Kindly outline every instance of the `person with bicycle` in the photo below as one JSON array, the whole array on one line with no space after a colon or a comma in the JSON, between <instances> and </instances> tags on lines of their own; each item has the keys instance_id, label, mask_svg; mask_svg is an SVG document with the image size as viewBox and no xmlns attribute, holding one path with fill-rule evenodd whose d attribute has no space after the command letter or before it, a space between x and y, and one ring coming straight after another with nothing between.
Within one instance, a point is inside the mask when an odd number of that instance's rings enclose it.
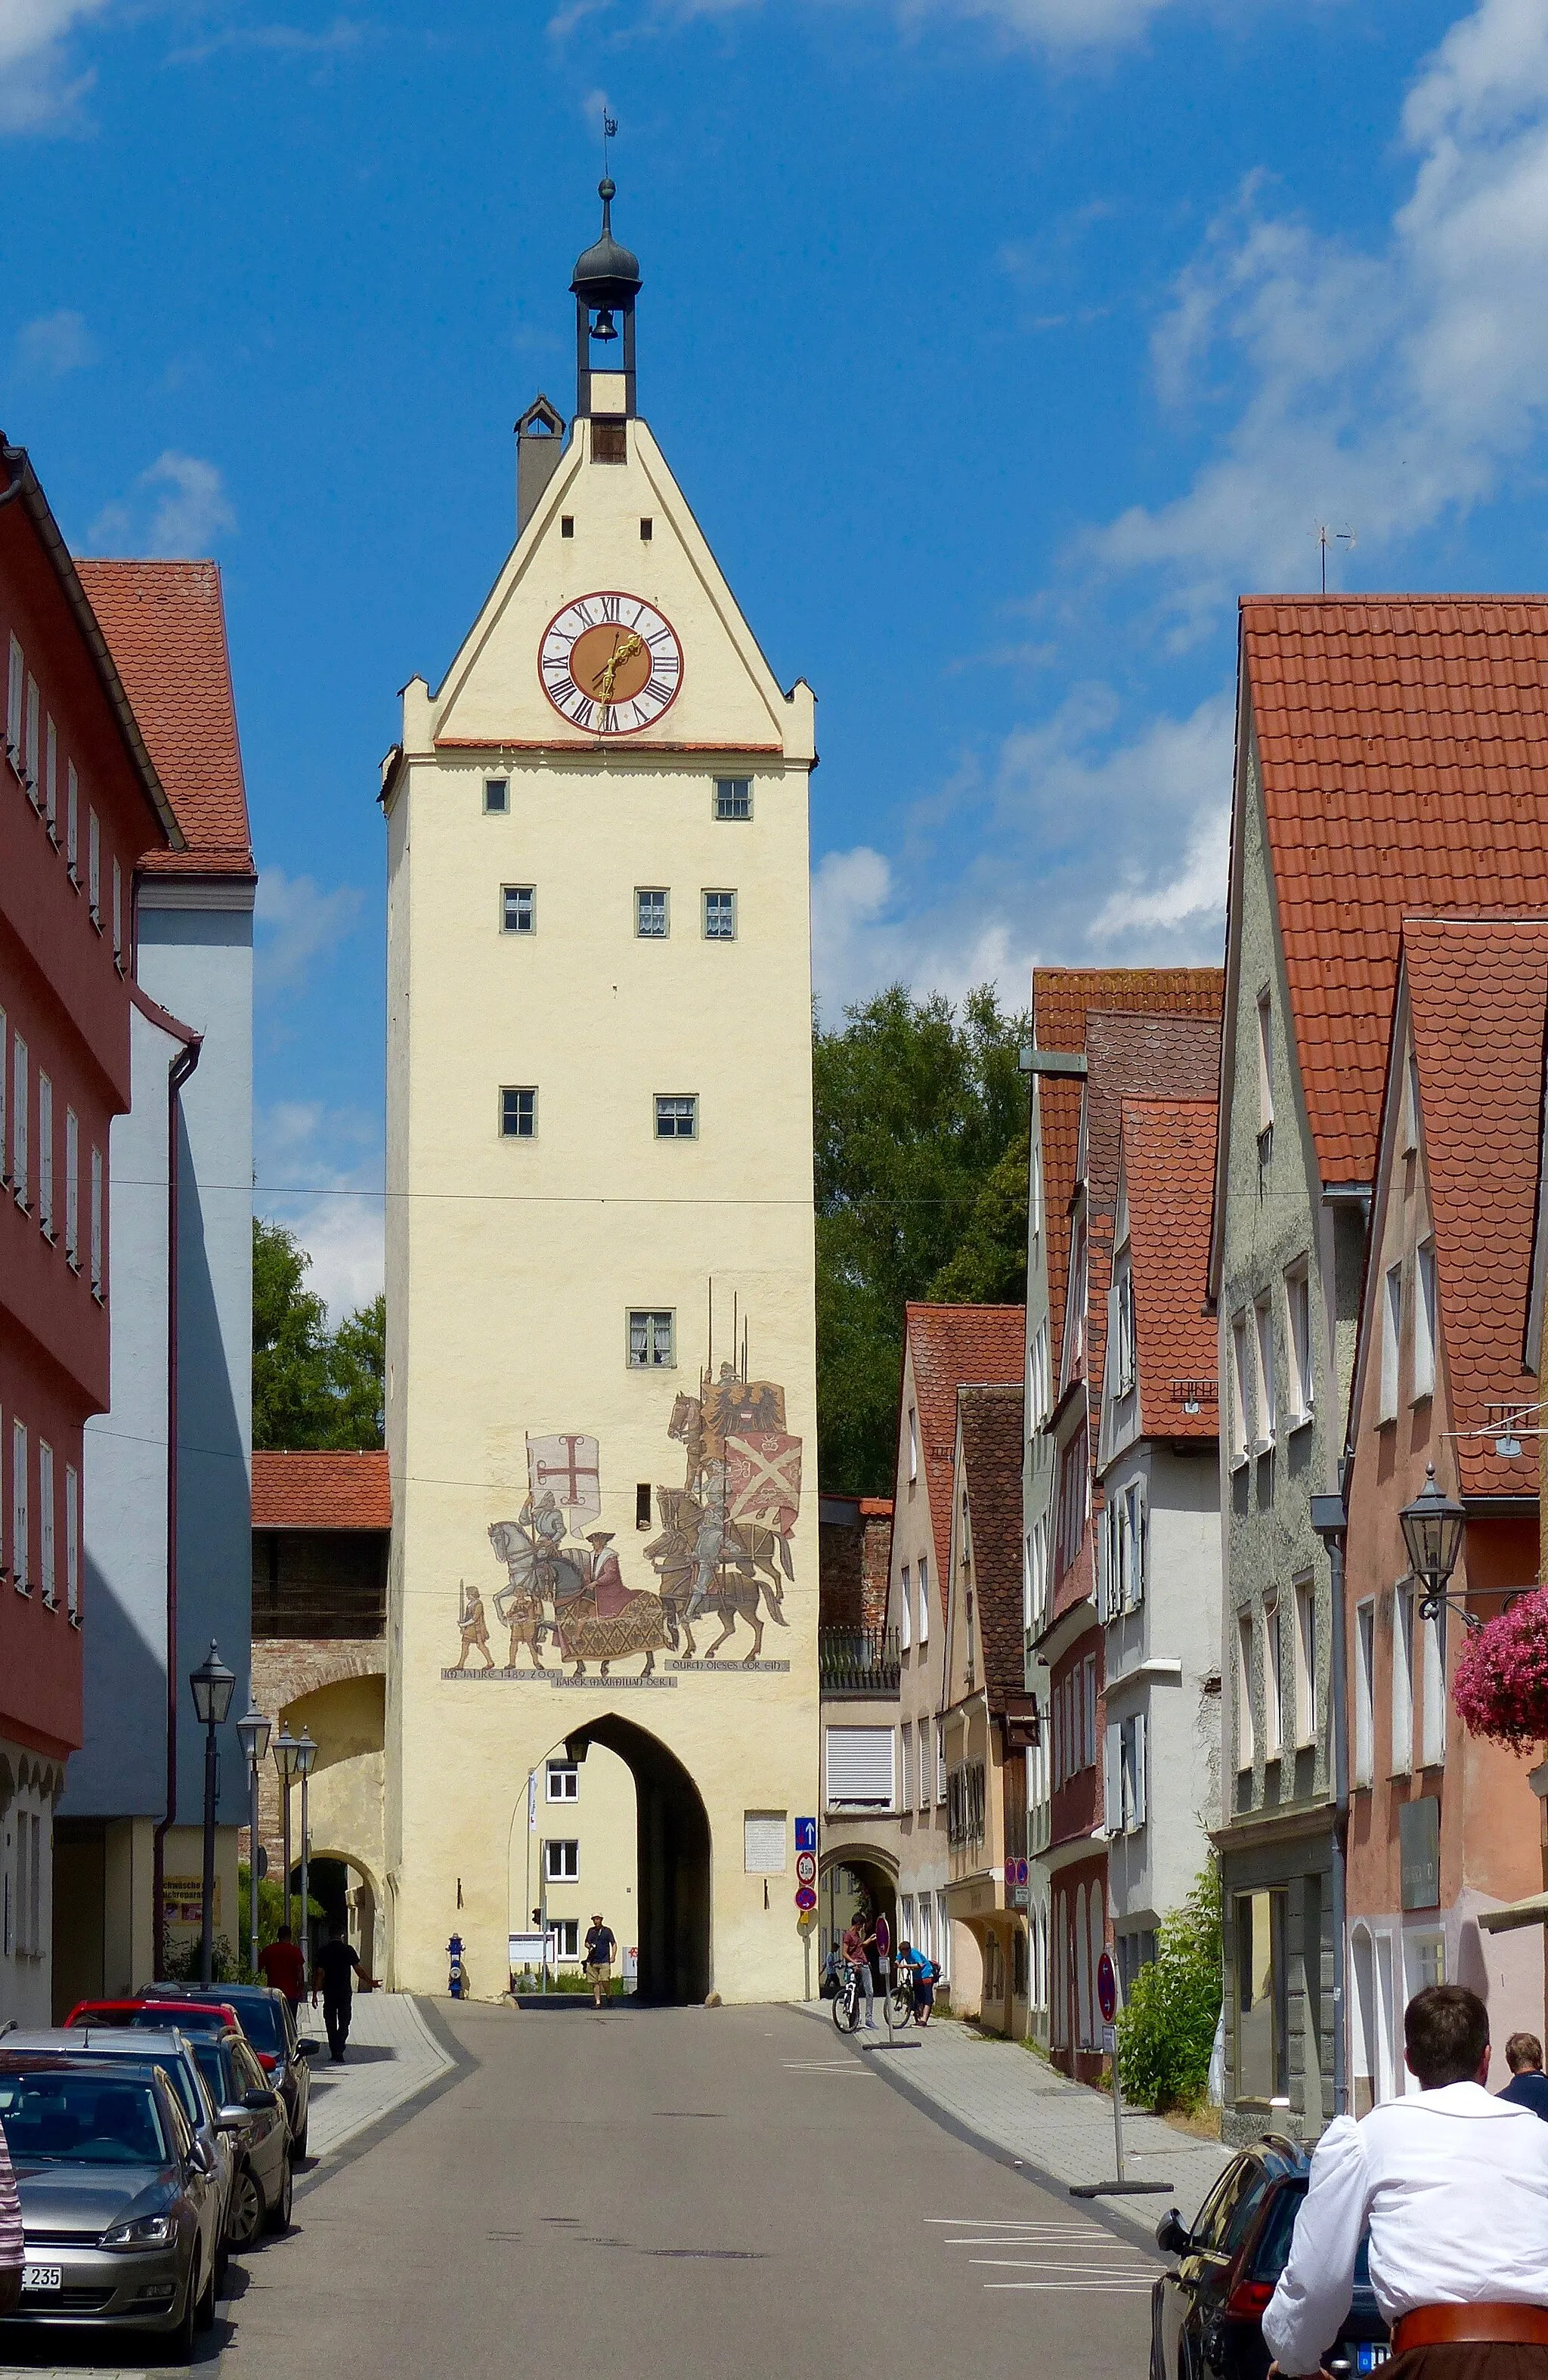
<instances>
[{"instance_id":1,"label":"person with bicycle","mask_svg":"<svg viewBox=\"0 0 1548 2380\"><path fill-rule=\"evenodd\" d=\"M933 2007L933 1989L938 1971L932 1960L905 1938L899 1944L897 1961L899 1968L907 1971L909 1980L913 2022L920 2030L927 2025Z\"/></svg>"},{"instance_id":2,"label":"person with bicycle","mask_svg":"<svg viewBox=\"0 0 1548 2380\"><path fill-rule=\"evenodd\" d=\"M854 1977L857 1993L863 1991L866 2006L865 2030L875 2030L873 1982L870 1955L875 1937L873 1931L869 1934L865 1931L865 1912L862 1907L856 1912L842 1937L841 1953L844 1961Z\"/></svg>"}]
</instances>

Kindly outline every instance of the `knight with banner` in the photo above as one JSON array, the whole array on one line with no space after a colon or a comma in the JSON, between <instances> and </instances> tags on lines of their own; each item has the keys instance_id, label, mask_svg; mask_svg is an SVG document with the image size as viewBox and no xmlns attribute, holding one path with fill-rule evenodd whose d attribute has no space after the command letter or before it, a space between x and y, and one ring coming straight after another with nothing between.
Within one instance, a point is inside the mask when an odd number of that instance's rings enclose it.
<instances>
[{"instance_id":1,"label":"knight with banner","mask_svg":"<svg viewBox=\"0 0 1548 2380\"><path fill-rule=\"evenodd\" d=\"M542 1639L555 1639L563 1660L575 1662L573 1676L583 1676L587 1660L597 1659L604 1678L613 1661L644 1651L646 1677L653 1671L655 1652L668 1643L660 1596L625 1587L610 1533L592 1529L577 1544L586 1522L601 1519L600 1441L582 1433L561 1433L527 1439L529 1492L516 1521L492 1524L488 1536L507 1570L507 1585L492 1598L497 1619L510 1630L510 1669L516 1670L521 1650L530 1651L534 1668L542 1669Z\"/></svg>"},{"instance_id":2,"label":"knight with banner","mask_svg":"<svg viewBox=\"0 0 1548 2380\"><path fill-rule=\"evenodd\" d=\"M732 1363L723 1363L715 1378L701 1374L700 1397L678 1394L667 1430L685 1449L687 1478L682 1491L658 1487L656 1502L664 1531L645 1549L657 1572L674 1641L680 1629L689 1658L697 1658L692 1627L707 1609L720 1620L720 1633L704 1656L712 1660L743 1619L754 1632L749 1663L760 1658L762 1641L762 1605L775 1625L786 1626L782 1609L784 1584L795 1576L788 1541L800 1510L801 1439L786 1432L785 1391L777 1382L742 1380Z\"/></svg>"}]
</instances>

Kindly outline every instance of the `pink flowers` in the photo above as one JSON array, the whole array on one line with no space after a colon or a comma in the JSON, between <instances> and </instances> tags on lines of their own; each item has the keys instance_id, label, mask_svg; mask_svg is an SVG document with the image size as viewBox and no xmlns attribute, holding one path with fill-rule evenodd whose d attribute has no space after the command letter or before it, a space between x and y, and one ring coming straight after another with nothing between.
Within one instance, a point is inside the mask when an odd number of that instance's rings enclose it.
<instances>
[{"instance_id":1,"label":"pink flowers","mask_svg":"<svg viewBox=\"0 0 1548 2380\"><path fill-rule=\"evenodd\" d=\"M1468 1730L1521 1751L1548 1737L1548 1591L1540 1589L1529 1595L1469 1636L1457 1659L1453 1699Z\"/></svg>"}]
</instances>

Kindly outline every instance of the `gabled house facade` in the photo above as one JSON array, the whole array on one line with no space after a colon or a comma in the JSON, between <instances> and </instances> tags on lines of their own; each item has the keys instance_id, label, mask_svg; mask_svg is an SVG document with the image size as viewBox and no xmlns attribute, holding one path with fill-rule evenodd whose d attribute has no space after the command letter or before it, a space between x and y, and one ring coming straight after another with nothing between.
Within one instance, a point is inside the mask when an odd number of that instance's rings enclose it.
<instances>
[{"instance_id":1,"label":"gabled house facade","mask_svg":"<svg viewBox=\"0 0 1548 2380\"><path fill-rule=\"evenodd\" d=\"M1220 974L1213 969L1034 969L1032 987L1032 1040L1021 1059L1031 1078L1025 1365L1025 1440L1022 1470L1025 1679L1044 1717L1042 1747L1032 1765L1029 1813L1031 1909L1047 1938L1053 1818L1049 1673L1038 1644L1050 1620L1055 1518L1055 1443L1047 1430L1063 1369L1069 1241L1068 1214L1079 1169L1088 1012L1157 1009L1172 1014L1218 1015ZM1033 2034L1046 2046L1051 2016L1045 1969L1041 1998L1033 1998Z\"/></svg>"},{"instance_id":2,"label":"gabled house facade","mask_svg":"<svg viewBox=\"0 0 1548 2380\"><path fill-rule=\"evenodd\" d=\"M1019 2039L1030 2034L1034 1961L1046 1950L1024 1880L1029 1757L1038 1742L1039 1713L1024 1682L1018 1464L1023 1432L1022 1387L964 1385L957 1391L952 1475L944 1728L946 1777L947 1905L958 1940L967 1936L976 1954L980 1985L975 2003L963 1983L953 1990L954 2011L976 2016L983 2026Z\"/></svg>"},{"instance_id":3,"label":"gabled house facade","mask_svg":"<svg viewBox=\"0 0 1548 2380\"><path fill-rule=\"evenodd\" d=\"M1312 1525L1311 1497L1335 1492L1344 1454L1401 927L1405 915L1518 910L1548 900L1548 771L1541 690L1548 665L1548 604L1512 599L1247 598L1242 601L1220 1117L1208 1288L1218 1317L1222 1444L1224 1814L1220 1833L1225 1954L1225 2137L1252 2137L1266 2121L1312 2140L1334 2113L1335 1817L1329 1708L1332 1605L1330 1560Z\"/></svg>"},{"instance_id":4,"label":"gabled house facade","mask_svg":"<svg viewBox=\"0 0 1548 2380\"><path fill-rule=\"evenodd\" d=\"M1098 1610L1103 1632L1104 1725L1103 1811L1114 1954L1124 1995L1155 1948L1161 1920L1184 1900L1208 1858L1219 1784L1220 1596L1218 1413L1214 1332L1202 1298L1212 1193L1216 1110L1214 1099L1124 1100L1097 1463L1102 1508L1098 1549Z\"/></svg>"},{"instance_id":5,"label":"gabled house facade","mask_svg":"<svg viewBox=\"0 0 1548 2380\"><path fill-rule=\"evenodd\" d=\"M1085 1070L1072 1189L1067 1203L1065 1300L1056 1401L1043 1427L1053 1445L1050 1570L1034 1649L1046 1664L1049 1682L1050 1825L1045 1864L1050 1895L1050 2044L1056 2063L1082 2079L1093 2079L1101 2064L1101 2022L1095 2002L1095 1968L1111 1937L1105 1820L1104 1632L1097 1603L1097 1547L1103 1510L1095 1463L1114 1243L1120 1124L1124 1097L1144 1092L1185 1099L1209 1098L1218 1072L1218 978L1216 974L1181 1013L1162 1010L1088 1011L1085 1020ZM1200 992L1216 1002L1214 1013L1196 1014Z\"/></svg>"},{"instance_id":6,"label":"gabled house facade","mask_svg":"<svg viewBox=\"0 0 1548 2380\"><path fill-rule=\"evenodd\" d=\"M1418 2087L1403 2067L1404 2001L1429 1982L1463 1982L1485 1998L1496 2046L1518 2028L1542 2034L1544 1989L1540 1805L1530 1775L1534 1757L1468 1733L1450 1691L1469 1625L1492 1619L1535 1576L1538 1529L1537 1384L1522 1348L1531 1257L1548 1001L1548 918L1406 921L1381 1126L1353 1397L1346 1574L1350 1774L1347 1890L1353 2110ZM1409 1569L1399 1512L1424 1488L1427 1466L1468 1515L1448 1605L1430 1606ZM1496 1925L1520 1901L1536 1904L1530 1924Z\"/></svg>"},{"instance_id":7,"label":"gabled house facade","mask_svg":"<svg viewBox=\"0 0 1548 2380\"><path fill-rule=\"evenodd\" d=\"M906 1310L888 1591L887 1635L899 1661L897 1775L897 1929L936 1961L955 2009L980 2006L983 1990L981 1936L951 1915L946 1708L948 1705L947 1627L956 1489L958 1398L965 1385L1015 1387L1022 1360L1025 1314L1020 1306L909 1305ZM1010 1456L1014 1477L1020 1446Z\"/></svg>"}]
</instances>

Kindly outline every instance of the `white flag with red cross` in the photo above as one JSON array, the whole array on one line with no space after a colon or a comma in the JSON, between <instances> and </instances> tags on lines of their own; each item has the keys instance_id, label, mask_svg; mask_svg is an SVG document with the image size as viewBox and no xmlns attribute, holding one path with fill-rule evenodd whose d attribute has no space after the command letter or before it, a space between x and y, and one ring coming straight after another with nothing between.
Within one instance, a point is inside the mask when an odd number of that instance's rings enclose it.
<instances>
[{"instance_id":1,"label":"white flag with red cross","mask_svg":"<svg viewBox=\"0 0 1548 2380\"><path fill-rule=\"evenodd\" d=\"M801 1439L783 1432L764 1431L726 1438L728 1516L733 1522L762 1520L782 1536L792 1530L799 1511L801 1485Z\"/></svg>"},{"instance_id":2,"label":"white flag with red cross","mask_svg":"<svg viewBox=\"0 0 1548 2380\"><path fill-rule=\"evenodd\" d=\"M556 1433L527 1438L530 1490L534 1507L548 1494L576 1522L599 1519L602 1510L599 1440L593 1435Z\"/></svg>"}]
</instances>

